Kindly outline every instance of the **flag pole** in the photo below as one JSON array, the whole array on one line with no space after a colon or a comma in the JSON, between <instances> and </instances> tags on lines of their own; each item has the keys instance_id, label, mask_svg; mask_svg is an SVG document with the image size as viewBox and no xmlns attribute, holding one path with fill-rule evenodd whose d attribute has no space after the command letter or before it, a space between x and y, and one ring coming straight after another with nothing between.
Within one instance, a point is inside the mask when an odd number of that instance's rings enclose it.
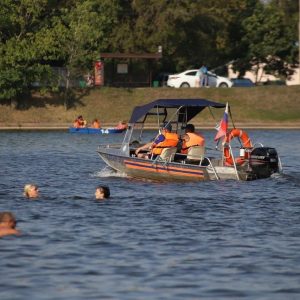
<instances>
[{"instance_id":1,"label":"flag pole","mask_svg":"<svg viewBox=\"0 0 300 300\"><path fill-rule=\"evenodd\" d=\"M229 104L228 107L228 108L231 121L234 129L236 128L232 117L231 108Z\"/></svg>"},{"instance_id":2,"label":"flag pole","mask_svg":"<svg viewBox=\"0 0 300 300\"><path fill-rule=\"evenodd\" d=\"M214 139L216 141L220 139L221 137L226 136L228 127L228 101L226 104L226 107L222 118L217 130L219 130L218 131Z\"/></svg>"}]
</instances>

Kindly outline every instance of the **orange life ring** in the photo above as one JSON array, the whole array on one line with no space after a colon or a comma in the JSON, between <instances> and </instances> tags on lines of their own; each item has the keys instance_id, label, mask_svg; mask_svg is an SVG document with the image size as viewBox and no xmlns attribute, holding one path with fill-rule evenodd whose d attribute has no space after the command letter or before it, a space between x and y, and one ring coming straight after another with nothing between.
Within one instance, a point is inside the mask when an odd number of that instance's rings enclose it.
<instances>
[{"instance_id":1,"label":"orange life ring","mask_svg":"<svg viewBox=\"0 0 300 300\"><path fill-rule=\"evenodd\" d=\"M236 137L239 137L242 142L243 149L244 148L253 148L252 142L251 141L248 135L245 131L238 129L234 128L226 135L225 139L225 143L223 153L225 161L225 163L229 165L233 165L233 160L229 147L226 147L226 144L229 144L232 139ZM236 161L236 163L241 164L245 159L249 158L249 152L245 151L245 156L243 157L239 157Z\"/></svg>"}]
</instances>

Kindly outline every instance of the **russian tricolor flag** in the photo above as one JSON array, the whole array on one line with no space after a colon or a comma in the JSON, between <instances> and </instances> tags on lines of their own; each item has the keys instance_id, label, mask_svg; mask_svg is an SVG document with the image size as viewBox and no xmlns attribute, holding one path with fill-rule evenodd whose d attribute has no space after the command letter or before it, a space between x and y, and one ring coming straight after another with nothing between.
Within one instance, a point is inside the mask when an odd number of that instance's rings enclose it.
<instances>
[{"instance_id":1,"label":"russian tricolor flag","mask_svg":"<svg viewBox=\"0 0 300 300\"><path fill-rule=\"evenodd\" d=\"M228 103L227 101L225 111L222 119L219 126L218 127L218 131L216 135L214 140L216 141L220 139L222 137L226 135L228 127Z\"/></svg>"}]
</instances>

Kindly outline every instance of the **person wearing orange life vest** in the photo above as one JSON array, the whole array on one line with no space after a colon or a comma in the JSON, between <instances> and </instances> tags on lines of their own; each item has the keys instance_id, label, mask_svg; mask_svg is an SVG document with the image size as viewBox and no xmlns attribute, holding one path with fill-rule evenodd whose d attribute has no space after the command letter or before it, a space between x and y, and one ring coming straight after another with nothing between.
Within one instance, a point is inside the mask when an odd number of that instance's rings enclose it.
<instances>
[{"instance_id":1,"label":"person wearing orange life vest","mask_svg":"<svg viewBox=\"0 0 300 300\"><path fill-rule=\"evenodd\" d=\"M162 151L164 148L175 147L177 146L179 139L177 134L171 132L172 130L172 125L168 123L165 123L163 128L162 129L162 133L156 137L156 139L152 142L146 144L136 149L135 154L140 158L150 158L151 156L154 158L159 155L160 155ZM149 150L149 152L145 153L138 153L143 150Z\"/></svg>"},{"instance_id":2,"label":"person wearing orange life vest","mask_svg":"<svg viewBox=\"0 0 300 300\"><path fill-rule=\"evenodd\" d=\"M182 154L187 154L189 148L195 146L205 146L205 140L203 136L199 134L195 133L195 128L193 124L187 124L185 129L185 133L182 138L183 141L181 151Z\"/></svg>"},{"instance_id":3,"label":"person wearing orange life vest","mask_svg":"<svg viewBox=\"0 0 300 300\"><path fill-rule=\"evenodd\" d=\"M76 120L74 122L73 127L78 128L82 128L86 127L87 122L85 121L81 115L79 116L78 116Z\"/></svg>"},{"instance_id":4,"label":"person wearing orange life vest","mask_svg":"<svg viewBox=\"0 0 300 300\"><path fill-rule=\"evenodd\" d=\"M94 120L91 126L93 128L100 129L101 128L100 123L98 119L94 119Z\"/></svg>"}]
</instances>

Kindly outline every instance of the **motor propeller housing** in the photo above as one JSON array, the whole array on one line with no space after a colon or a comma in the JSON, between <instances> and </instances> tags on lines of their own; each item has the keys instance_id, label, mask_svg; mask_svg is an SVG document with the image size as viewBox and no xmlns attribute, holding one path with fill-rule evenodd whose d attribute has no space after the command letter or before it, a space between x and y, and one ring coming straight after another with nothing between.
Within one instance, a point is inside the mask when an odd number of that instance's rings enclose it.
<instances>
[{"instance_id":1,"label":"motor propeller housing","mask_svg":"<svg viewBox=\"0 0 300 300\"><path fill-rule=\"evenodd\" d=\"M279 171L279 160L277 152L275 148L267 147L258 147L253 149L251 153L250 152L249 164L253 171L257 176L257 178L266 178L270 176L270 175Z\"/></svg>"}]
</instances>

